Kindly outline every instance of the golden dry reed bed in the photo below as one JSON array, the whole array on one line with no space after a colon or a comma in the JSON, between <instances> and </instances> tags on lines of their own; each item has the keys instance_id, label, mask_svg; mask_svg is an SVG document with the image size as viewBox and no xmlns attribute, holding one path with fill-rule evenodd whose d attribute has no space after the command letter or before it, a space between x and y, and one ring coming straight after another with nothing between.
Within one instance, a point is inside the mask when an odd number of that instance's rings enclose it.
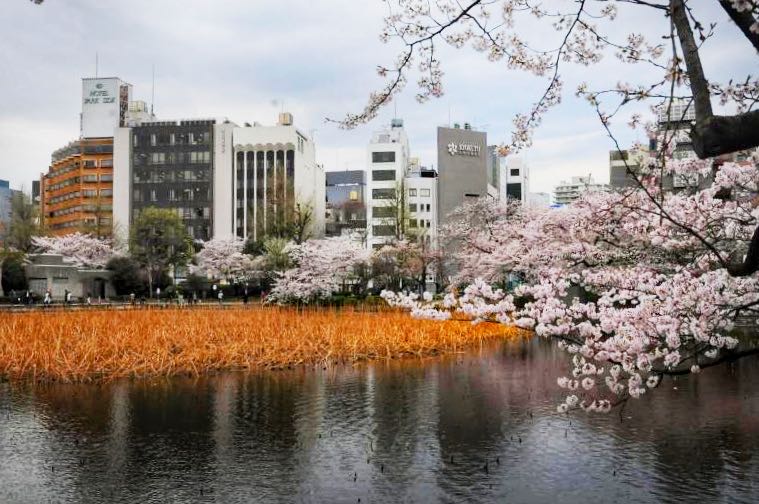
<instances>
[{"instance_id":1,"label":"golden dry reed bed","mask_svg":"<svg viewBox=\"0 0 759 504\"><path fill-rule=\"evenodd\" d=\"M100 310L12 313L0 313L0 377L13 380L48 380L76 382L127 377L167 376L179 374L198 374L217 370L261 367L276 368L304 364L320 365L376 359L431 355L458 351L485 341L521 336L520 330L492 324L473 325L465 321L438 322L414 320L408 314L395 311L366 312L354 310L267 308L128 310Z\"/></svg>"}]
</instances>

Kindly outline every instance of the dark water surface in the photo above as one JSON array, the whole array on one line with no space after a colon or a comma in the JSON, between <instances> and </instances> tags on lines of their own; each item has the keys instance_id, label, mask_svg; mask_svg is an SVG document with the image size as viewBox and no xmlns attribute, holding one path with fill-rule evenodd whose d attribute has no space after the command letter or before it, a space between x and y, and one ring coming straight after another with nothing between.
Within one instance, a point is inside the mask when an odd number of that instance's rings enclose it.
<instances>
[{"instance_id":1,"label":"dark water surface","mask_svg":"<svg viewBox=\"0 0 759 504\"><path fill-rule=\"evenodd\" d=\"M157 503L172 502L482 502L759 502L759 358L708 370L697 377L665 381L656 392L629 404L622 414L561 416L554 411L560 393L555 378L567 369L566 356L541 340L488 347L462 356L343 367L249 374L231 373L207 378L119 382L107 385L63 385L31 386L0 385L0 503L79 502Z\"/></svg>"}]
</instances>

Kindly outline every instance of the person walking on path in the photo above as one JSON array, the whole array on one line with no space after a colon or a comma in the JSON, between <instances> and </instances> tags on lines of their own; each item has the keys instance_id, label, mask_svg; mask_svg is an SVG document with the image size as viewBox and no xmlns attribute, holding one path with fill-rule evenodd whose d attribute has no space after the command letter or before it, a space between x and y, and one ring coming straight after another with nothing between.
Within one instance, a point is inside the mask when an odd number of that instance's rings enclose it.
<instances>
[{"instance_id":1,"label":"person walking on path","mask_svg":"<svg viewBox=\"0 0 759 504\"><path fill-rule=\"evenodd\" d=\"M223 291L220 289L219 288L218 297L219 305L221 306L223 303Z\"/></svg>"},{"instance_id":2,"label":"person walking on path","mask_svg":"<svg viewBox=\"0 0 759 504\"><path fill-rule=\"evenodd\" d=\"M50 289L47 289L44 298L43 303L45 307L49 307L52 301L52 298Z\"/></svg>"}]
</instances>

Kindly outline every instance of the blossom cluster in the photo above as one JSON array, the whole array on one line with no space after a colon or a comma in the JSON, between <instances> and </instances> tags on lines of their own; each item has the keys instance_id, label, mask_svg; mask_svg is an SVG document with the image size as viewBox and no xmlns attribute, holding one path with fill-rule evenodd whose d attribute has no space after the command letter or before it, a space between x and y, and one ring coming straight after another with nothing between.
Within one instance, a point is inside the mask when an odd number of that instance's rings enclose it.
<instances>
[{"instance_id":1,"label":"blossom cluster","mask_svg":"<svg viewBox=\"0 0 759 504\"><path fill-rule=\"evenodd\" d=\"M571 374L558 379L558 385L567 391L566 400L557 407L560 412L575 408L603 412L621 400L639 397L658 385L665 374L688 372L696 373L735 348L739 341L731 335L736 315L752 313L759 305L759 280L756 276L734 277L727 272L731 260L744 254L759 217L751 200L740 195L759 191L759 172L756 162L711 164L713 184L700 190L661 193L659 181L653 177L641 180L641 187L613 193L588 193L575 203L561 209L544 209L512 203L500 204L483 200L463 206L456 215L458 221L445 231L461 245L455 256L458 272L453 285L466 285L461 291L453 289L441 301L391 293L382 295L391 304L409 309L414 316L435 319L462 315L476 322L485 321L517 325L558 341L560 347L571 355ZM672 162L674 172L683 168Z\"/></svg>"},{"instance_id":2,"label":"blossom cluster","mask_svg":"<svg viewBox=\"0 0 759 504\"><path fill-rule=\"evenodd\" d=\"M98 269L104 268L108 262L116 253L110 240L98 238L78 232L62 236L36 236L32 238L32 244L36 251L40 253L62 255L65 261L81 267Z\"/></svg>"}]
</instances>

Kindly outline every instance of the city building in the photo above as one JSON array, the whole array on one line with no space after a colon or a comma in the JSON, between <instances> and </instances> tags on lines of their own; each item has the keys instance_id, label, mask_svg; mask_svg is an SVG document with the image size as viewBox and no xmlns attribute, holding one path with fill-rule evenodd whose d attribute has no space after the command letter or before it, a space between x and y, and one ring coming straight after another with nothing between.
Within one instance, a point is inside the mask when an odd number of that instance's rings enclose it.
<instances>
[{"instance_id":1,"label":"city building","mask_svg":"<svg viewBox=\"0 0 759 504\"><path fill-rule=\"evenodd\" d=\"M82 78L82 89L79 138L53 152L47 173L41 174L37 196L33 194L33 201L39 205L40 224L48 233L59 236L75 232L89 233L101 237L111 236L113 231L112 205L113 185L113 136L116 129L125 125L128 118L132 86L116 77Z\"/></svg>"},{"instance_id":2,"label":"city building","mask_svg":"<svg viewBox=\"0 0 759 504\"><path fill-rule=\"evenodd\" d=\"M153 207L172 209L181 217L191 237L198 240L208 240L215 236L233 236L232 203L232 134L235 125L225 120L209 119L188 119L175 121L146 121L131 127L122 127L117 130L114 142L114 156L115 172L113 205L115 222L119 232L126 237L135 219L144 208Z\"/></svg>"},{"instance_id":3,"label":"city building","mask_svg":"<svg viewBox=\"0 0 759 504\"><path fill-rule=\"evenodd\" d=\"M488 183L488 162L487 136L485 132L474 131L467 122L462 129L457 123L453 128L445 127L437 127L438 191L438 221L440 225L446 224L448 216L452 211L466 202L489 194ZM492 163L491 165L491 180L492 178Z\"/></svg>"},{"instance_id":4,"label":"city building","mask_svg":"<svg viewBox=\"0 0 759 504\"><path fill-rule=\"evenodd\" d=\"M409 164L409 144L402 119L392 119L390 126L374 133L367 148L367 222L367 246L376 249L398 238L404 223L398 221L403 218L406 195L404 180Z\"/></svg>"},{"instance_id":5,"label":"city building","mask_svg":"<svg viewBox=\"0 0 759 504\"><path fill-rule=\"evenodd\" d=\"M538 207L547 208L551 206L550 194L543 192L530 192L528 194L527 201L528 205Z\"/></svg>"},{"instance_id":6,"label":"city building","mask_svg":"<svg viewBox=\"0 0 759 504\"><path fill-rule=\"evenodd\" d=\"M48 254L30 254L24 267L30 290L37 296L42 297L49 289L55 302L62 302L67 291L71 293L75 300L83 300L89 296L96 301L103 300L116 295L111 281L112 277L112 272L108 270L87 268L66 262L62 255Z\"/></svg>"},{"instance_id":7,"label":"city building","mask_svg":"<svg viewBox=\"0 0 759 504\"><path fill-rule=\"evenodd\" d=\"M407 234L414 235L417 239L422 240L429 246L433 248L437 247L438 219L437 203L438 199L438 173L434 170L420 166L417 160L412 160L404 180L405 188L407 192L406 202L407 206L408 223L406 227Z\"/></svg>"},{"instance_id":8,"label":"city building","mask_svg":"<svg viewBox=\"0 0 759 504\"><path fill-rule=\"evenodd\" d=\"M82 78L82 106L80 118L80 138L98 138L113 137L114 129L125 125L132 91L132 86L117 77L110 77L100 78Z\"/></svg>"},{"instance_id":9,"label":"city building","mask_svg":"<svg viewBox=\"0 0 759 504\"><path fill-rule=\"evenodd\" d=\"M666 143L671 151L673 159L680 160L697 158L690 137L690 129L695 120L695 107L690 100L679 98L669 100L665 100L657 109L657 130L656 137L651 140L651 151L655 151ZM705 187L711 183L696 173L682 173L666 176L662 182L664 190L677 191L689 188Z\"/></svg>"},{"instance_id":10,"label":"city building","mask_svg":"<svg viewBox=\"0 0 759 504\"><path fill-rule=\"evenodd\" d=\"M504 157L500 159L498 192L499 200L506 201L507 199L527 203L529 191L529 167L522 159L513 157Z\"/></svg>"},{"instance_id":11,"label":"city building","mask_svg":"<svg viewBox=\"0 0 759 504\"><path fill-rule=\"evenodd\" d=\"M325 236L338 236L356 233L365 236L367 231L366 206L366 170L345 170L347 171L326 172L326 213Z\"/></svg>"},{"instance_id":12,"label":"city building","mask_svg":"<svg viewBox=\"0 0 759 504\"><path fill-rule=\"evenodd\" d=\"M554 191L554 202L561 205L568 204L578 199L583 193L593 191L609 191L609 185L595 182L591 175L587 176L571 177L570 181L562 181L556 187Z\"/></svg>"},{"instance_id":13,"label":"city building","mask_svg":"<svg viewBox=\"0 0 759 504\"><path fill-rule=\"evenodd\" d=\"M225 119L185 119L174 121L142 121L131 127L120 128L116 134L114 153L116 172L114 184L114 218L121 232L126 234L141 210L148 207L168 208L174 210L182 219L190 235L197 240L232 237L261 239L279 229L296 216L296 206L311 214L307 235L318 237L324 234L325 185L323 168L315 163L313 142L293 125L291 114L282 114L276 126L247 125L242 128Z\"/></svg>"},{"instance_id":14,"label":"city building","mask_svg":"<svg viewBox=\"0 0 759 504\"><path fill-rule=\"evenodd\" d=\"M101 138L84 138L75 140L53 152L49 171L40 178L40 215L42 227L52 235L59 236L76 232L90 233L99 237L109 237L112 233L113 159L113 139L109 137Z\"/></svg>"},{"instance_id":15,"label":"city building","mask_svg":"<svg viewBox=\"0 0 759 504\"><path fill-rule=\"evenodd\" d=\"M305 235L318 238L324 235L325 222L326 188L324 168L315 162L315 147L313 141L293 124L293 116L289 113L281 113L277 124L273 126L263 126L257 123L234 128L233 137L235 166L233 179L229 181L229 188L234 196L234 207L231 213L235 236L243 238L261 239L288 224L299 219L308 213L312 216ZM226 199L225 192L219 192L218 197ZM227 183L225 176L220 186L224 187ZM219 209L227 206L219 203ZM227 234L220 229L219 235Z\"/></svg>"},{"instance_id":16,"label":"city building","mask_svg":"<svg viewBox=\"0 0 759 504\"><path fill-rule=\"evenodd\" d=\"M609 152L610 182L610 187L617 190L630 187L638 187L639 185L634 174L641 176L641 168L647 160L649 156L649 150L641 145L640 147L620 151L618 150L613 150Z\"/></svg>"},{"instance_id":17,"label":"city building","mask_svg":"<svg viewBox=\"0 0 759 504\"><path fill-rule=\"evenodd\" d=\"M8 234L10 226L12 209L12 200L14 196L14 192L10 187L9 181L0 179L0 247L4 247L7 234Z\"/></svg>"}]
</instances>

